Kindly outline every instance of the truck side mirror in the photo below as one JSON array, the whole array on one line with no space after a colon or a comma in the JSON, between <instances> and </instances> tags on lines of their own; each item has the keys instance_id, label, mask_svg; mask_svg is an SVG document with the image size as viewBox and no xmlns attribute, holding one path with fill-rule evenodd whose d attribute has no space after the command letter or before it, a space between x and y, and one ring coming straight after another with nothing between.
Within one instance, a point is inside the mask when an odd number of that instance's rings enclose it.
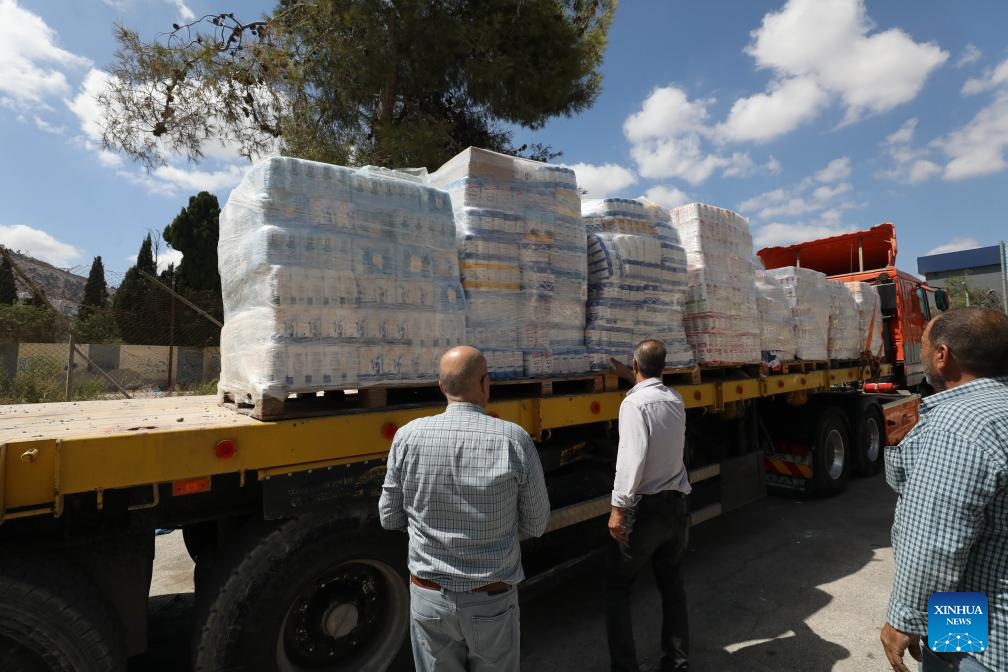
<instances>
[{"instance_id":1,"label":"truck side mirror","mask_svg":"<svg viewBox=\"0 0 1008 672\"><path fill-rule=\"evenodd\" d=\"M936 290L934 298L936 307L943 312L949 309L950 306L948 294L943 288Z\"/></svg>"},{"instance_id":2,"label":"truck side mirror","mask_svg":"<svg viewBox=\"0 0 1008 672\"><path fill-rule=\"evenodd\" d=\"M897 309L897 304L896 287L895 283L887 282L888 283L875 285L880 298L880 307L883 314L891 315L896 313Z\"/></svg>"}]
</instances>

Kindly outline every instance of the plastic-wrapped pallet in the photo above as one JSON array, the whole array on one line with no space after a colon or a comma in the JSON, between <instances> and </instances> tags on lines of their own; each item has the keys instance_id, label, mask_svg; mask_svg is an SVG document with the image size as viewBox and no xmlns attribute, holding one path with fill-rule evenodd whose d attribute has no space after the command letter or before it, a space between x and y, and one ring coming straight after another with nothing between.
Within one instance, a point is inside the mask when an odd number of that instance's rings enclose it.
<instances>
[{"instance_id":1,"label":"plastic-wrapped pallet","mask_svg":"<svg viewBox=\"0 0 1008 672\"><path fill-rule=\"evenodd\" d=\"M468 341L486 354L491 375L495 378L583 373L589 370L584 334L587 270L584 224L580 216L580 202L573 170L469 147L430 176L430 183L449 192L454 207L462 280L468 304Z\"/></svg>"},{"instance_id":2,"label":"plastic-wrapped pallet","mask_svg":"<svg viewBox=\"0 0 1008 672\"><path fill-rule=\"evenodd\" d=\"M780 283L792 312L794 327L796 354L797 359L814 360L828 360L828 340L831 305L832 301L827 279L823 273L809 269L790 266L765 271L767 276L775 279Z\"/></svg>"},{"instance_id":3,"label":"plastic-wrapped pallet","mask_svg":"<svg viewBox=\"0 0 1008 672\"><path fill-rule=\"evenodd\" d=\"M860 282L846 282L845 285L857 305L858 313L858 331L861 345L860 350L882 358L884 348L882 337L882 330L883 322L881 312L881 302L876 288L868 283Z\"/></svg>"},{"instance_id":4,"label":"plastic-wrapped pallet","mask_svg":"<svg viewBox=\"0 0 1008 672\"><path fill-rule=\"evenodd\" d=\"M828 346L828 354L830 359L843 360L855 359L859 357L863 348L860 338L858 310L855 301L843 282L829 281L830 301L830 312Z\"/></svg>"},{"instance_id":5,"label":"plastic-wrapped pallet","mask_svg":"<svg viewBox=\"0 0 1008 672\"><path fill-rule=\"evenodd\" d=\"M754 270L757 295L757 304L760 326L760 348L766 358L769 354L771 364L774 359L781 361L794 359L796 350L794 323L792 312L783 288L778 280L760 268Z\"/></svg>"},{"instance_id":6,"label":"plastic-wrapped pallet","mask_svg":"<svg viewBox=\"0 0 1008 672\"><path fill-rule=\"evenodd\" d=\"M637 342L651 338L662 341L667 349L666 366L672 368L692 366L694 357L685 335L682 306L686 291L686 259L676 233L668 224L668 211L640 200L619 199L584 201L582 211L588 233L588 317L585 329L585 339L592 368L599 371L608 368L610 356L628 362Z\"/></svg>"},{"instance_id":7,"label":"plastic-wrapped pallet","mask_svg":"<svg viewBox=\"0 0 1008 672\"><path fill-rule=\"evenodd\" d=\"M218 254L226 318L221 337L221 390L239 400L284 399L289 393L436 380L436 361L443 351L465 340L465 302L460 283L451 203L446 193L430 187L405 174L374 168L354 169L279 156L259 162L250 169L221 212Z\"/></svg>"},{"instance_id":8,"label":"plastic-wrapped pallet","mask_svg":"<svg viewBox=\"0 0 1008 672\"><path fill-rule=\"evenodd\" d=\"M687 256L688 274L688 290L685 325L688 339L700 364L711 365L760 363L760 337L756 303L756 291L750 258L752 254L752 238L745 218L729 210L694 202L672 210L672 224L678 233Z\"/></svg>"}]
</instances>

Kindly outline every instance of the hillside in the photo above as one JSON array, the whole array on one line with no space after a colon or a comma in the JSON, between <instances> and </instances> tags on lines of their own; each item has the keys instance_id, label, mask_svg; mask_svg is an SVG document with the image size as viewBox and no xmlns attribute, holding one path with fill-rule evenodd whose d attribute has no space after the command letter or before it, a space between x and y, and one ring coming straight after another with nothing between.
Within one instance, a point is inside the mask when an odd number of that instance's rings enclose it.
<instances>
[{"instance_id":1,"label":"hillside","mask_svg":"<svg viewBox=\"0 0 1008 672\"><path fill-rule=\"evenodd\" d=\"M86 281L85 277L55 267L48 263L26 255L10 251L12 258L34 282L38 284L55 307L68 315L75 315L83 298L83 292ZM27 298L31 296L31 290L16 276L19 295Z\"/></svg>"}]
</instances>

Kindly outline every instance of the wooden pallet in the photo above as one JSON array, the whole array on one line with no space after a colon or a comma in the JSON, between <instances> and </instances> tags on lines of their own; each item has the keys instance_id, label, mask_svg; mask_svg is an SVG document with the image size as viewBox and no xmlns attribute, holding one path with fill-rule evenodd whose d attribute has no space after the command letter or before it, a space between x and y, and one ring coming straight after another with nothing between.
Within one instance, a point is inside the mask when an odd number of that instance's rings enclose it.
<instances>
[{"instance_id":1,"label":"wooden pallet","mask_svg":"<svg viewBox=\"0 0 1008 672\"><path fill-rule=\"evenodd\" d=\"M244 392L220 391L217 400L222 406L264 421L335 415L387 408L407 408L411 406L444 403L444 397L436 383L380 386L354 389L339 389L294 393L283 399L257 397ZM548 378L522 378L491 381L491 400L585 394L603 389L602 373Z\"/></svg>"},{"instance_id":2,"label":"wooden pallet","mask_svg":"<svg viewBox=\"0 0 1008 672\"><path fill-rule=\"evenodd\" d=\"M699 367L672 368L666 369L662 374L662 382L667 386L700 384L701 375ZM630 382L621 379L612 371L597 375L596 379L597 383L596 392L626 390L633 386Z\"/></svg>"},{"instance_id":3,"label":"wooden pallet","mask_svg":"<svg viewBox=\"0 0 1008 672\"><path fill-rule=\"evenodd\" d=\"M783 369L782 373L806 373L814 371L823 370L830 368L830 362L826 360L792 360L783 363Z\"/></svg>"},{"instance_id":4,"label":"wooden pallet","mask_svg":"<svg viewBox=\"0 0 1008 672\"><path fill-rule=\"evenodd\" d=\"M754 378L758 378L764 373L764 366L761 364L749 364L745 365L700 366L701 377L705 380L733 380Z\"/></svg>"}]
</instances>

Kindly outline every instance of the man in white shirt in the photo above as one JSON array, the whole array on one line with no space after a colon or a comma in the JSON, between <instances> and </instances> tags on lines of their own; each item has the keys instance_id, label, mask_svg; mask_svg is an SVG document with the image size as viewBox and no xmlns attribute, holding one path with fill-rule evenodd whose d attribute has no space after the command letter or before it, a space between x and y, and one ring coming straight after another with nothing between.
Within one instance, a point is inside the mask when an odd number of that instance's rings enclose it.
<instances>
[{"instance_id":1,"label":"man in white shirt","mask_svg":"<svg viewBox=\"0 0 1008 672\"><path fill-rule=\"evenodd\" d=\"M615 541L609 555L606 578L606 623L612 670L616 672L637 672L638 667L631 620L631 588L638 573L650 559L662 601L662 671L688 670L688 623L686 597L680 570L680 564L687 546L689 523L687 496L691 490L684 462L685 408L680 396L661 383L661 375L665 365L666 349L660 341L646 340L636 346L631 369L613 359L612 364L619 374L635 383L622 402L619 415L619 443L609 531Z\"/></svg>"}]
</instances>

